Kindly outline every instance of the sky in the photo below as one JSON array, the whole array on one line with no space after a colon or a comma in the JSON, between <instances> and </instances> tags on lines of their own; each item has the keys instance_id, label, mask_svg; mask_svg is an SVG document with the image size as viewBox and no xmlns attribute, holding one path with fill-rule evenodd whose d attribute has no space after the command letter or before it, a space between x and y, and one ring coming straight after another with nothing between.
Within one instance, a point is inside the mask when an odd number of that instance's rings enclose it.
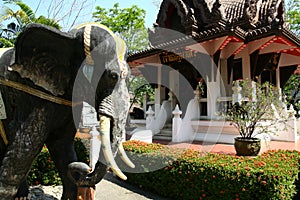
<instances>
[{"instance_id":1,"label":"sky","mask_svg":"<svg viewBox=\"0 0 300 200\"><path fill-rule=\"evenodd\" d=\"M100 6L109 8L113 7L114 4L118 2L121 8L122 7L131 7L132 5L136 5L141 8L145 10L146 10L146 16L145 21L146 27L152 27L152 25L156 20L159 9L153 4L152 0L124 0L120 1L108 0L97 0L96 3L96 5L100 5Z\"/></svg>"},{"instance_id":2,"label":"sky","mask_svg":"<svg viewBox=\"0 0 300 200\"><path fill-rule=\"evenodd\" d=\"M92 21L92 14L95 10L95 6L100 6L106 8L112 8L115 3L119 3L119 7L122 8L131 7L132 5L136 5L140 8L146 10L145 25L147 28L152 27L153 24L156 20L157 15L159 11L159 7L155 6L152 0L124 0L120 1L110 0L87 0L88 4L88 9L85 9L85 13L77 20L77 23L81 23L85 22ZM38 16L43 15L47 17L47 10L51 1L54 1L59 2L59 0L42 0L42 2L39 7L37 11L36 16ZM23 2L30 6L32 10L36 10L37 9L39 0L23 0ZM62 10L61 13L63 14L68 12L68 8L70 8L70 5L73 0L65 0L65 2L70 2L66 7L65 5L66 10ZM75 1L78 3L82 2L84 0L78 0L80 1ZM73 19L76 16L72 16ZM60 25L64 26L64 23Z\"/></svg>"}]
</instances>

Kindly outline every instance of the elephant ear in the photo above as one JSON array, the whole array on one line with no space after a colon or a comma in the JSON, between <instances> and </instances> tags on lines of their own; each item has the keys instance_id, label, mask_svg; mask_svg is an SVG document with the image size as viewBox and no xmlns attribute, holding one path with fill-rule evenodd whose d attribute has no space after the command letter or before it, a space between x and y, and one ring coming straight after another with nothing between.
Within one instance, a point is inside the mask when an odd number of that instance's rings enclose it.
<instances>
[{"instance_id":1,"label":"elephant ear","mask_svg":"<svg viewBox=\"0 0 300 200\"><path fill-rule=\"evenodd\" d=\"M15 46L15 63L11 66L12 70L18 72L22 78L27 78L33 81L35 85L39 86L50 92L54 95L64 95L70 87L70 83L75 75L81 63L84 58L84 54L81 42L75 36L70 33L65 33L53 28L39 24L31 24L18 36Z\"/></svg>"}]
</instances>

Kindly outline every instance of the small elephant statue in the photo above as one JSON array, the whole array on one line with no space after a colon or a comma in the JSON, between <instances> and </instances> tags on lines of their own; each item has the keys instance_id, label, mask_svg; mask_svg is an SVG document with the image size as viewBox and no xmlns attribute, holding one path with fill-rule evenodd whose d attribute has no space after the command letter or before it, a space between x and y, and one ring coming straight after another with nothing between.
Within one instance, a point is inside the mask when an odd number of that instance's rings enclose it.
<instances>
[{"instance_id":1,"label":"small elephant statue","mask_svg":"<svg viewBox=\"0 0 300 200\"><path fill-rule=\"evenodd\" d=\"M114 160L114 156L117 151L127 165L135 167L126 155L121 142L125 129L130 101L126 81L129 75L129 67L125 61L126 51L126 43L105 26L95 23L87 23L67 33L41 24L31 24L18 36L14 48L10 49L3 54L0 60L0 179L0 199L15 199L19 187L26 184L26 177L35 158L46 144L58 170L63 184L63 192L62 199L77 199L77 187L93 187L101 180L108 170L111 170L122 179L126 179ZM88 165L78 162L74 147L74 137L80 121L83 101L87 102L95 107L100 124L101 148L99 159L93 172Z\"/></svg>"}]
</instances>

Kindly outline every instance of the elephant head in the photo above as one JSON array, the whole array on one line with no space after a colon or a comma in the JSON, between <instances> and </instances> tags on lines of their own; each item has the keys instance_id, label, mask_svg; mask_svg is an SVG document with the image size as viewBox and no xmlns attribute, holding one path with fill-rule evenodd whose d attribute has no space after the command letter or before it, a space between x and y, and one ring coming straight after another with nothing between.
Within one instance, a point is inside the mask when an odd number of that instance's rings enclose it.
<instances>
[{"instance_id":1,"label":"elephant head","mask_svg":"<svg viewBox=\"0 0 300 200\"><path fill-rule=\"evenodd\" d=\"M76 29L66 33L38 24L31 24L21 34L17 40L15 50L15 64L11 66L11 70L19 73L21 77L29 79L39 88L41 88L51 95L72 101L74 109L77 102L86 101L95 106L100 123L101 141L101 154L100 159L104 157L109 168L122 179L126 179L126 177L121 171L114 160L115 151L120 151L121 158L130 166L134 168L134 164L127 157L123 149L121 141L122 134L125 130L125 125L129 107L129 94L126 85L126 80L130 71L125 61L126 47L125 43L105 26L98 24L87 24L80 26ZM99 160L93 173L88 173L89 167L81 163L71 163L69 166L71 176L77 185L93 185L100 181L107 169L107 167ZM79 179L74 176L74 172L87 172ZM75 122L78 123L78 117L75 116Z\"/></svg>"}]
</instances>

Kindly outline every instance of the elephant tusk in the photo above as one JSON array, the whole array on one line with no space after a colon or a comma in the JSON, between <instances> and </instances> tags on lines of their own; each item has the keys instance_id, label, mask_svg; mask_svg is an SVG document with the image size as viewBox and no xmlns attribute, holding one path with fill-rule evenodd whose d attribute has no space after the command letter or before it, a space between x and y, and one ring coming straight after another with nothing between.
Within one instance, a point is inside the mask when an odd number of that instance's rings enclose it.
<instances>
[{"instance_id":1,"label":"elephant tusk","mask_svg":"<svg viewBox=\"0 0 300 200\"><path fill-rule=\"evenodd\" d=\"M129 167L134 168L135 168L135 166L132 162L128 157L123 147L123 145L121 142L118 148L118 151L120 156L124 163L128 165Z\"/></svg>"},{"instance_id":2,"label":"elephant tusk","mask_svg":"<svg viewBox=\"0 0 300 200\"><path fill-rule=\"evenodd\" d=\"M102 143L101 146L105 160L106 160L109 167L117 176L124 180L128 179L127 178L122 172L117 165L114 159L110 143L110 118L103 116L100 115L100 125L101 143Z\"/></svg>"}]
</instances>

